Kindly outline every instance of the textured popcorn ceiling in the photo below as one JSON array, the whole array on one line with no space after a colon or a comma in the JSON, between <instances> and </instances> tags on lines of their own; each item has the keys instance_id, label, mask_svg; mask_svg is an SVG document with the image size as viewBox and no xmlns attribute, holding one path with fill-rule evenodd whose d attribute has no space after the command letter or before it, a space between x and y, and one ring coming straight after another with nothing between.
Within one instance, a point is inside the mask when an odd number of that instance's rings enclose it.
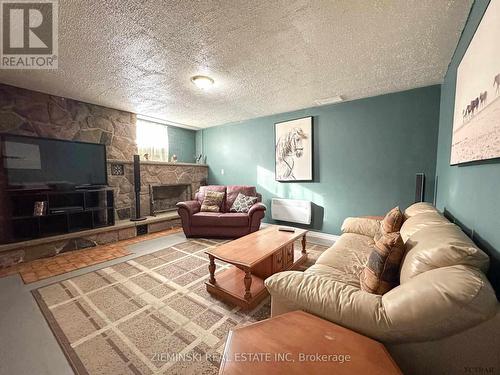
<instances>
[{"instance_id":1,"label":"textured popcorn ceiling","mask_svg":"<svg viewBox=\"0 0 500 375\"><path fill-rule=\"evenodd\" d=\"M204 127L313 106L316 100L341 95L349 100L439 83L443 78L466 20L472 0L319 0L311 1L233 0L229 1L75 0L59 0L59 69L54 71L0 71L0 82L199 127ZM190 82L190 77L197 74L207 74L215 80L215 84L209 92L202 92Z\"/></svg>"}]
</instances>

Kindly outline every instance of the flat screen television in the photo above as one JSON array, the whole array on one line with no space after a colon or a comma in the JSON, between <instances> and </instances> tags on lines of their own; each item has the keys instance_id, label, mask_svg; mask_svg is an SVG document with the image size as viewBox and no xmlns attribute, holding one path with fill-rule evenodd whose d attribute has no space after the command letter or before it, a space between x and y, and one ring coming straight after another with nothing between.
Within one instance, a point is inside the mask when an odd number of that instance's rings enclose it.
<instances>
[{"instance_id":1,"label":"flat screen television","mask_svg":"<svg viewBox=\"0 0 500 375\"><path fill-rule=\"evenodd\" d=\"M3 174L9 188L48 188L62 186L85 187L99 185L107 185L106 150L105 145L91 143L14 135L0 134L0 140Z\"/></svg>"}]
</instances>

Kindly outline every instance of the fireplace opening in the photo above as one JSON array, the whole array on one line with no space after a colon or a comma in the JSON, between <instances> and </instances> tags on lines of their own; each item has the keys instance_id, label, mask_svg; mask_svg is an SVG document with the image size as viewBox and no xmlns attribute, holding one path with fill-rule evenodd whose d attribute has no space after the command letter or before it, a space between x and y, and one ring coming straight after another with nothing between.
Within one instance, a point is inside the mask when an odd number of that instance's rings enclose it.
<instances>
[{"instance_id":1,"label":"fireplace opening","mask_svg":"<svg viewBox=\"0 0 500 375\"><path fill-rule=\"evenodd\" d=\"M154 216L159 213L177 210L176 203L183 201L192 200L192 190L190 184L163 184L161 185L150 185L149 189L150 191L150 207L151 215Z\"/></svg>"}]
</instances>

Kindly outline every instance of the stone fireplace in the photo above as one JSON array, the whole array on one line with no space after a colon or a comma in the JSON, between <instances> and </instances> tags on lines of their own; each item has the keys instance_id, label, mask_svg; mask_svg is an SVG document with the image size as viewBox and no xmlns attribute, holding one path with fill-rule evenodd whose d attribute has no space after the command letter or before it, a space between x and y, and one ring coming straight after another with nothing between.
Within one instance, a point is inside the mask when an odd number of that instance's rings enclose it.
<instances>
[{"instance_id":1,"label":"stone fireplace","mask_svg":"<svg viewBox=\"0 0 500 375\"><path fill-rule=\"evenodd\" d=\"M160 184L158 185L149 185L150 203L150 212L152 216L156 216L156 214L176 210L176 203L192 199L191 184Z\"/></svg>"},{"instance_id":2,"label":"stone fireplace","mask_svg":"<svg viewBox=\"0 0 500 375\"><path fill-rule=\"evenodd\" d=\"M179 194L176 196L171 196L170 198L175 208L175 203L185 200L191 199L193 194L198 190L201 185L205 184L208 176L208 167L204 165L189 163L173 163L149 161L141 161L141 190L140 194L141 204L141 216L147 216L152 215L151 196L151 186L172 186L172 190L171 195ZM108 162L108 175L109 185L115 188L115 199L116 215L118 220L122 220L130 218L135 206L134 191L133 162L129 161L112 160ZM117 175L113 175L111 166L115 166L122 165L119 169L123 169L123 174ZM163 192L164 188L159 189L161 205L168 204L163 201L169 198L163 198L165 192ZM182 195L180 191L184 189L188 190L186 194ZM159 210L164 210L164 208L159 207Z\"/></svg>"}]
</instances>

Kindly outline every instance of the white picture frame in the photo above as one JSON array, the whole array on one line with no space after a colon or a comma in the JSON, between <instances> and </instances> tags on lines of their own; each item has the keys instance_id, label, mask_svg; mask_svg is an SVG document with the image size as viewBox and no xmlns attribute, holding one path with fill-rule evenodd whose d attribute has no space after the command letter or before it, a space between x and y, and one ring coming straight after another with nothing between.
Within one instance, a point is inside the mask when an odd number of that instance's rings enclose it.
<instances>
[{"instance_id":1,"label":"white picture frame","mask_svg":"<svg viewBox=\"0 0 500 375\"><path fill-rule=\"evenodd\" d=\"M500 157L500 54L497 49L500 38L500 0L492 0L489 5L458 67L456 83L452 141L450 160L450 165L481 161Z\"/></svg>"},{"instance_id":2,"label":"white picture frame","mask_svg":"<svg viewBox=\"0 0 500 375\"><path fill-rule=\"evenodd\" d=\"M305 117L277 123L275 123L275 180L282 182L313 181L313 117Z\"/></svg>"}]
</instances>

